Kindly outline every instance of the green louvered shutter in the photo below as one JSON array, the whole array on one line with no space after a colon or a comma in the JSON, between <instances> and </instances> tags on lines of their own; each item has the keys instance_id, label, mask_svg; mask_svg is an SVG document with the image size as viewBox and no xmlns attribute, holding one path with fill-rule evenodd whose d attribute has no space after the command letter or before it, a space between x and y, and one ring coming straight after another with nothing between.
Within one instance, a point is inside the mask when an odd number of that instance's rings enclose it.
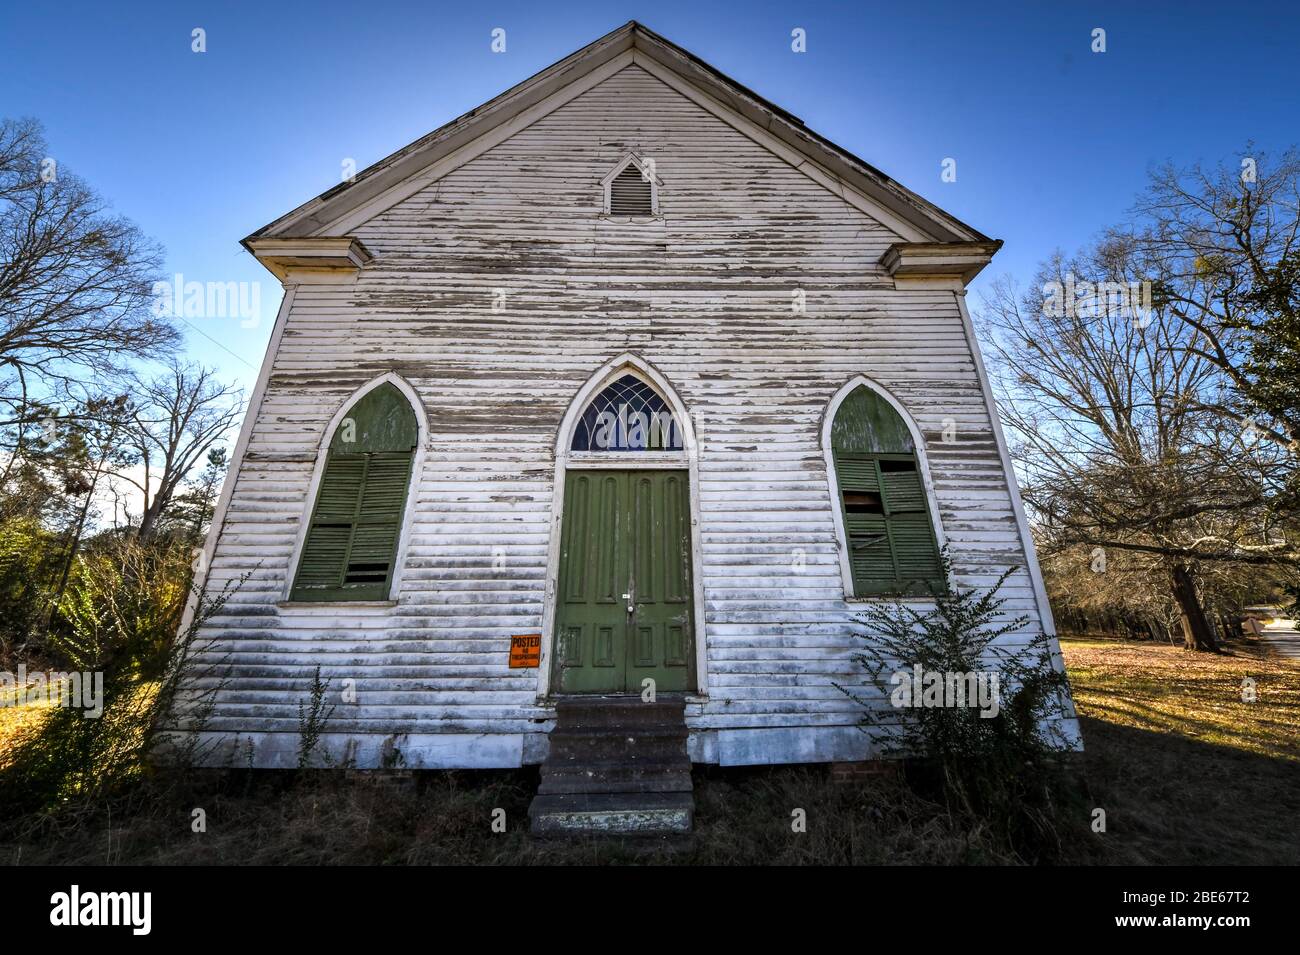
<instances>
[{"instance_id":1,"label":"green louvered shutter","mask_svg":"<svg viewBox=\"0 0 1300 955\"><path fill-rule=\"evenodd\" d=\"M386 384L362 397L350 411L332 441L290 598L303 601L380 600L388 598L395 570L396 554L411 475L417 429L411 408L397 388Z\"/></svg>"},{"instance_id":2,"label":"green louvered shutter","mask_svg":"<svg viewBox=\"0 0 1300 955\"><path fill-rule=\"evenodd\" d=\"M388 597L413 457L410 452L349 454L330 453L292 594L294 600L374 600Z\"/></svg>"},{"instance_id":3,"label":"green louvered shutter","mask_svg":"<svg viewBox=\"0 0 1300 955\"><path fill-rule=\"evenodd\" d=\"M890 537L893 550L899 591L907 593L926 593L943 584L943 572L935 536L932 527L922 479L915 460L883 460L879 462L881 468Z\"/></svg>"},{"instance_id":4,"label":"green louvered shutter","mask_svg":"<svg viewBox=\"0 0 1300 955\"><path fill-rule=\"evenodd\" d=\"M410 453L374 453L368 455L368 468L343 581L344 586L378 591L378 599L386 596L391 578L410 472L412 457Z\"/></svg>"},{"instance_id":5,"label":"green louvered shutter","mask_svg":"<svg viewBox=\"0 0 1300 955\"><path fill-rule=\"evenodd\" d=\"M326 592L336 592L341 588L343 574L348 558L353 529L365 475L365 455L335 454L331 452L321 483L316 507L300 561L293 595L293 599L323 599Z\"/></svg>"},{"instance_id":6,"label":"green louvered shutter","mask_svg":"<svg viewBox=\"0 0 1300 955\"><path fill-rule=\"evenodd\" d=\"M931 593L946 586L922 478L910 434L900 415L880 396L866 387L857 389L842 404L832 425L833 454L855 596Z\"/></svg>"},{"instance_id":7,"label":"green louvered shutter","mask_svg":"<svg viewBox=\"0 0 1300 955\"><path fill-rule=\"evenodd\" d=\"M836 463L848 542L849 557L855 583L855 590L859 595L887 592L893 588L896 577L892 550L887 527L878 465L874 457L855 455L837 456Z\"/></svg>"}]
</instances>

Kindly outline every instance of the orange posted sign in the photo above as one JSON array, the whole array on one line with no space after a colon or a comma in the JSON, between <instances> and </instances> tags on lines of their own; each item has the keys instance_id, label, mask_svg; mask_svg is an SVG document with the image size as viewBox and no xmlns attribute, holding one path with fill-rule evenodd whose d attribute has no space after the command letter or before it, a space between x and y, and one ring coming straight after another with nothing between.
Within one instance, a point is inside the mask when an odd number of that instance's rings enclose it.
<instances>
[{"instance_id":1,"label":"orange posted sign","mask_svg":"<svg viewBox=\"0 0 1300 955\"><path fill-rule=\"evenodd\" d=\"M531 668L539 666L540 656L541 634L512 635L509 662L509 668Z\"/></svg>"}]
</instances>

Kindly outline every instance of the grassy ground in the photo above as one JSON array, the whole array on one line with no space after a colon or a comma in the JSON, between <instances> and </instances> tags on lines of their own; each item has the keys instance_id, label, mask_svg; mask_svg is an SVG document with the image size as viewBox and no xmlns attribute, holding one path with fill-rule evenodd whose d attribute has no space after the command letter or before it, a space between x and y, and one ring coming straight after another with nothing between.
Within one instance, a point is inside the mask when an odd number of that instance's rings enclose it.
<instances>
[{"instance_id":1,"label":"grassy ground","mask_svg":"<svg viewBox=\"0 0 1300 955\"><path fill-rule=\"evenodd\" d=\"M335 772L287 787L256 779L246 791L237 779L224 789L175 789L117 807L111 819L104 813L29 822L26 830L0 847L0 859L11 863L322 864L485 864L608 863L781 864L948 863L996 861L944 819L944 815L894 782L859 787L828 785L825 774L814 769L759 772L698 779L696 833L687 840L535 840L526 834L526 810L536 784L535 773L430 773L413 789L349 780ZM806 810L808 833L793 833L791 811ZM207 832L192 833L193 809L205 809ZM506 832L492 832L493 811L505 810Z\"/></svg>"},{"instance_id":2,"label":"grassy ground","mask_svg":"<svg viewBox=\"0 0 1300 955\"><path fill-rule=\"evenodd\" d=\"M526 835L526 810L536 783L536 770L507 773L424 773L402 783L330 770L293 780L287 774L257 773L155 778L109 806L65 810L0 828L0 861L9 863L340 864L665 862L707 864L992 863L1014 861L976 828L964 825L892 774L836 785L823 767L696 771L697 830L689 840L541 842ZM1300 863L1300 670L1300 663L1269 659L1258 645L1239 643L1225 656L1202 655L1155 644L1082 639L1063 642L1087 749L1078 761L1077 803L1061 808L1059 861L1070 863ZM0 709L0 752L6 731L40 717ZM1094 834L1088 827L1095 808L1106 810L1106 832ZM1242 679L1256 681L1257 702L1242 702ZM492 832L495 809L505 810L506 832ZM803 809L807 832L792 831L792 813ZM195 809L202 809L207 831L194 833Z\"/></svg>"},{"instance_id":3,"label":"grassy ground","mask_svg":"<svg viewBox=\"0 0 1300 955\"><path fill-rule=\"evenodd\" d=\"M1300 761L1300 664L1269 655L1265 646L1255 641L1235 641L1227 655L1192 653L1167 645L1096 639L1066 639L1062 644L1078 708L1092 720L1282 760ZM1243 699L1243 687L1253 682L1254 702Z\"/></svg>"},{"instance_id":4,"label":"grassy ground","mask_svg":"<svg viewBox=\"0 0 1300 955\"><path fill-rule=\"evenodd\" d=\"M1079 638L1062 642L1085 740L1087 780L1098 806L1107 810L1107 833L1102 836L1112 861L1160 864L1300 864L1300 684L1300 662L1275 659L1256 641L1235 641L1224 655L1191 653L1172 646ZM1255 682L1256 702L1243 702L1241 685L1247 677Z\"/></svg>"},{"instance_id":5,"label":"grassy ground","mask_svg":"<svg viewBox=\"0 0 1300 955\"><path fill-rule=\"evenodd\" d=\"M19 689L15 688L8 689L0 688L0 755L27 733L37 730L52 704L47 696L39 702L18 704Z\"/></svg>"}]
</instances>

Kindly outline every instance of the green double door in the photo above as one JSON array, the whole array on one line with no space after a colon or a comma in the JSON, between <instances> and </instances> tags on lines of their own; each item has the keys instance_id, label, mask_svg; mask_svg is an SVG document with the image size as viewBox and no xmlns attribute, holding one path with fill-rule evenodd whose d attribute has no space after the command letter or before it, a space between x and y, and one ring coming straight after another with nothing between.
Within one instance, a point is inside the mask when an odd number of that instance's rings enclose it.
<instances>
[{"instance_id":1,"label":"green double door","mask_svg":"<svg viewBox=\"0 0 1300 955\"><path fill-rule=\"evenodd\" d=\"M645 678L653 679L657 693L693 690L693 645L690 510L686 470L571 470L567 473L555 619L556 647L554 685L560 693L642 693Z\"/></svg>"}]
</instances>

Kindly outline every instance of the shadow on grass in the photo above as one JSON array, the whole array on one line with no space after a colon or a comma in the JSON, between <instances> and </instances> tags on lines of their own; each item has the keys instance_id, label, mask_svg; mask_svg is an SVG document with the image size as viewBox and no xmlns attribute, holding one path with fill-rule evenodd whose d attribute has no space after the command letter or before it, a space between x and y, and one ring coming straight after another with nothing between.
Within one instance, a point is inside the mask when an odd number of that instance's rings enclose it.
<instances>
[{"instance_id":1,"label":"shadow on grass","mask_svg":"<svg viewBox=\"0 0 1300 955\"><path fill-rule=\"evenodd\" d=\"M1101 836L1112 862L1123 864L1227 864L1300 865L1300 762L1262 755L1240 748L1201 741L1166 732L1156 732L1085 716L1080 718L1085 742L1085 766L1094 798L1106 812L1107 832Z\"/></svg>"},{"instance_id":2,"label":"shadow on grass","mask_svg":"<svg viewBox=\"0 0 1300 955\"><path fill-rule=\"evenodd\" d=\"M765 865L774 864L993 864L1015 862L980 823L962 822L893 774L834 784L824 765L728 769L698 766L695 771L696 831L688 838L536 840L527 834L527 808L537 787L537 770L382 774L342 770L150 772L115 799L26 816L0 827L0 864L646 864ZM1210 658L1158 646L1094 642L1066 644L1086 749L1076 761L1077 791L1055 809L1060 842L1056 861L1067 864L1300 864L1300 739L1300 689L1296 667L1249 655ZM1259 702L1247 704L1240 699L1243 676L1259 679ZM1094 808L1106 810L1107 832L1096 835L1088 828ZM504 812L505 832L493 831L497 810ZM202 810L205 831L195 832L195 810Z\"/></svg>"}]
</instances>

